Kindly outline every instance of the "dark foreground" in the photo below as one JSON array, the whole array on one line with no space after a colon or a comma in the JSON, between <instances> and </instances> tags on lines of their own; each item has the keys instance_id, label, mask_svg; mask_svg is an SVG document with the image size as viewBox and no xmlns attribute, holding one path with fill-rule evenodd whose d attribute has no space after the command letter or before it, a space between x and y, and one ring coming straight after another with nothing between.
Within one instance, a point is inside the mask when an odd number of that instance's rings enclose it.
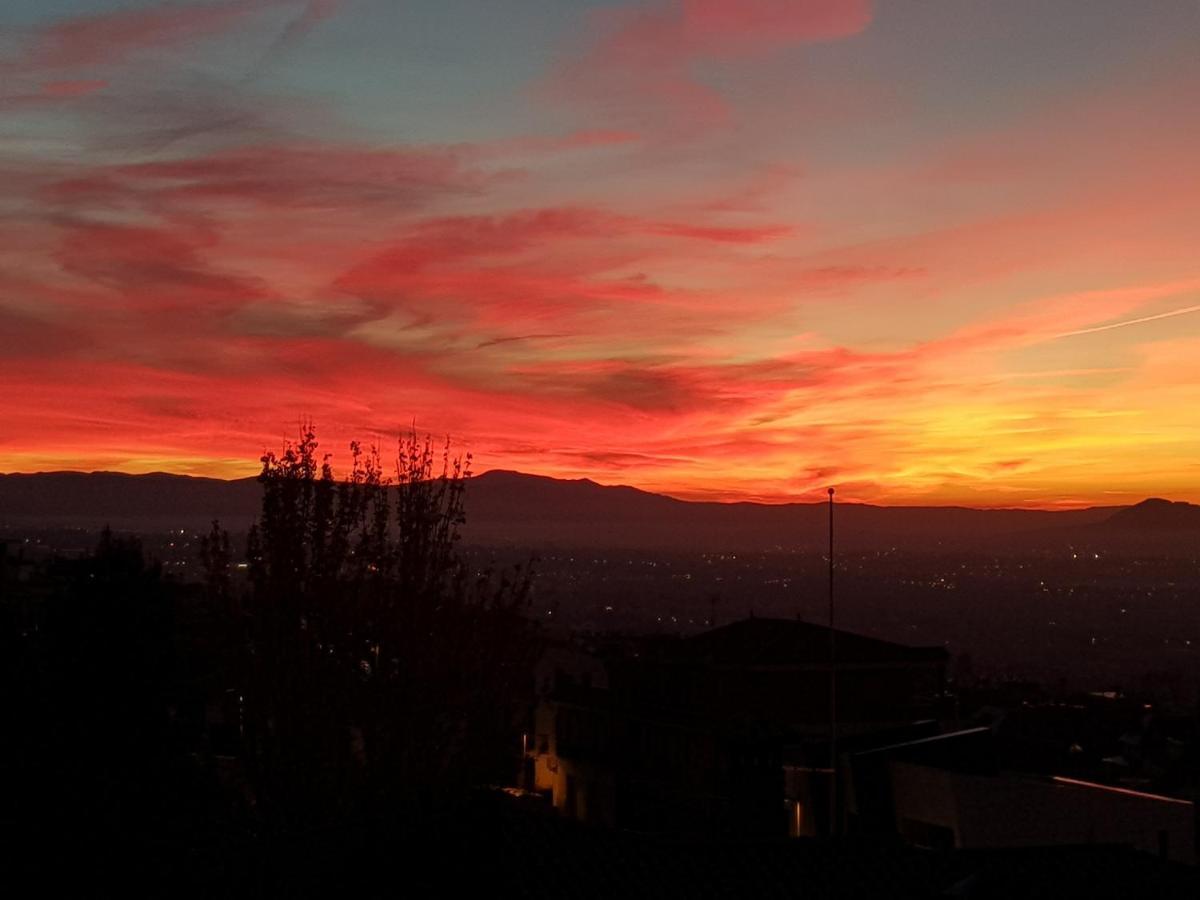
<instances>
[{"instance_id":1,"label":"dark foreground","mask_svg":"<svg viewBox=\"0 0 1200 900\"><path fill-rule=\"evenodd\" d=\"M79 832L67 818L57 833L24 833L11 822L3 843L10 855L9 884L36 883L41 893L71 885L89 894L112 893L129 896L294 896L425 897L485 894L494 897L552 898L731 897L868 898L975 897L1195 898L1200 885L1193 870L1124 848L1104 846L962 851L924 850L885 841L797 839L727 841L675 839L584 826L558 818L537 803L499 793L478 795L454 816L409 833L383 825L333 828L283 839L241 838L196 845Z\"/></svg>"}]
</instances>

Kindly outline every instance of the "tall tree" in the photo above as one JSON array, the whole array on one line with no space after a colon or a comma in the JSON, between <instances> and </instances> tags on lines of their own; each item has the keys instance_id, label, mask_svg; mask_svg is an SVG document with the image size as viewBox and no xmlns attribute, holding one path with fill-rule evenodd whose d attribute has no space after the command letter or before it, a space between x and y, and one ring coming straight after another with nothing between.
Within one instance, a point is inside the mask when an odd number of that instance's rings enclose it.
<instances>
[{"instance_id":1,"label":"tall tree","mask_svg":"<svg viewBox=\"0 0 1200 900\"><path fill-rule=\"evenodd\" d=\"M249 762L264 814L281 827L303 826L350 812L416 817L449 802L471 784L492 777L506 758L512 701L524 679L531 646L529 627L521 612L530 584L528 571L517 570L500 577L469 571L457 551L470 462L410 431L399 440L393 476L385 474L378 449L351 444L351 471L338 479L329 456L320 454L315 429L306 425L295 442L262 457L262 512L248 540L251 590L245 609L249 642L246 697ZM207 557L219 569L221 540L213 535Z\"/></svg>"}]
</instances>

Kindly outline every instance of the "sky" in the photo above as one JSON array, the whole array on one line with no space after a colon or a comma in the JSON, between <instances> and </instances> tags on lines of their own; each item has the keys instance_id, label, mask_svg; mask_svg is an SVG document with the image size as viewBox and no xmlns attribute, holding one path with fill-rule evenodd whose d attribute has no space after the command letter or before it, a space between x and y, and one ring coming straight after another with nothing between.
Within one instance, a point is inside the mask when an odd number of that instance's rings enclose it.
<instances>
[{"instance_id":1,"label":"sky","mask_svg":"<svg viewBox=\"0 0 1200 900\"><path fill-rule=\"evenodd\" d=\"M691 499L812 500L833 485L842 499L875 502L1049 507L1128 503L1153 495L1200 502L1200 3L1192 0L662 0L646 3L582 0L4 0L0 23L0 471L79 469L243 477L310 418L337 465L352 438L389 448L404 428L450 437L479 471L498 468L632 485Z\"/></svg>"}]
</instances>

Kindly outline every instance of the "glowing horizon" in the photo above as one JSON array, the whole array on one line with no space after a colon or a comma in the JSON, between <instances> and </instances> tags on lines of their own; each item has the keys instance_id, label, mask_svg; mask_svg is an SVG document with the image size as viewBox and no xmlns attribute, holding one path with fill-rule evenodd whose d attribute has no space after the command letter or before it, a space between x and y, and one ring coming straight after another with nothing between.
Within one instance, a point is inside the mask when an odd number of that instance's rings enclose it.
<instances>
[{"instance_id":1,"label":"glowing horizon","mask_svg":"<svg viewBox=\"0 0 1200 900\"><path fill-rule=\"evenodd\" d=\"M410 422L473 453L476 467L627 484L688 499L820 500L830 484L846 502L1046 507L1129 504L1153 495L1200 502L1200 83L1200 7L1189 0L1156 4L1153 14L1114 0L1043 4L830 0L518 0L482 4L456 0L12 0L0 15L0 376L6 415L0 438L0 471L105 470L242 477L310 417L338 463L352 438L389 445Z\"/></svg>"}]
</instances>

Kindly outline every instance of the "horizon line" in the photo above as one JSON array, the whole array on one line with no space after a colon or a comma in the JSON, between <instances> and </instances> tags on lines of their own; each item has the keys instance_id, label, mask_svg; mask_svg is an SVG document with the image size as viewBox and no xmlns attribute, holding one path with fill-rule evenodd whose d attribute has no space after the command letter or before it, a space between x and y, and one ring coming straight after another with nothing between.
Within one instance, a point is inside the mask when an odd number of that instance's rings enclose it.
<instances>
[{"instance_id":1,"label":"horizon line","mask_svg":"<svg viewBox=\"0 0 1200 900\"><path fill-rule=\"evenodd\" d=\"M505 474L564 483L587 482L602 488L632 490L685 503L704 503L728 506L744 504L763 506L806 506L827 504L826 485L812 490L813 499L786 496L776 499L747 495L728 496L724 498L650 489L627 483L606 483L589 476L563 477L500 467L470 474L469 478L480 478L488 475ZM982 511L1070 512L1094 509L1123 509L1152 500L1193 505L1190 501L1182 501L1147 493L1139 500L1111 503L1093 500L1050 500L1020 505L984 503L977 505L961 502L881 502L858 499L839 500L836 505L882 508L959 509ZM33 471L0 471L0 477L27 477L65 475L89 476L100 475L113 475L133 478L159 476L194 480L213 481L228 484L257 479L253 474L229 478L156 469L142 472L133 472L111 469L78 469L64 468Z\"/></svg>"}]
</instances>

